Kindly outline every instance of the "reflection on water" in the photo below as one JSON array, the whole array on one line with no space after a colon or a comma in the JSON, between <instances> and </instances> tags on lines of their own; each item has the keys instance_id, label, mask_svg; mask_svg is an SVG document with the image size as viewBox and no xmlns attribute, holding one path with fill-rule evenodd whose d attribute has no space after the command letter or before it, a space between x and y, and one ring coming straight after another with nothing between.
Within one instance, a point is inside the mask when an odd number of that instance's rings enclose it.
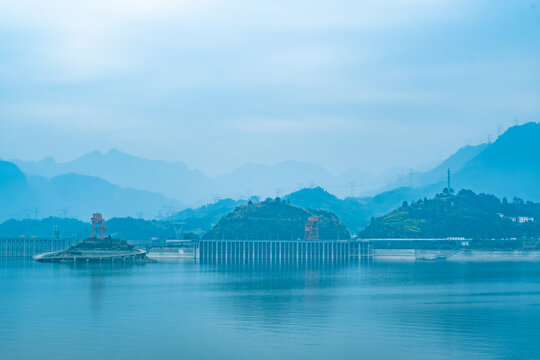
<instances>
[{"instance_id":1,"label":"reflection on water","mask_svg":"<svg viewBox=\"0 0 540 360\"><path fill-rule=\"evenodd\" d=\"M103 306L104 291L105 289L107 278L123 276L130 276L133 274L132 269L134 267L140 267L147 264L121 263L67 263L65 264L57 264L60 268L60 266L70 270L70 276L82 278L89 281L89 296L90 308L93 312L94 316L100 316L100 310Z\"/></svg>"},{"instance_id":2,"label":"reflection on water","mask_svg":"<svg viewBox=\"0 0 540 360\"><path fill-rule=\"evenodd\" d=\"M151 357L262 359L334 358L347 359L452 359L536 358L540 350L536 335L540 329L540 263L335 263L329 266L320 264L196 264L187 262L148 264L41 264L26 260L9 259L0 262L0 350L3 358L45 358L110 358L143 359Z\"/></svg>"}]
</instances>

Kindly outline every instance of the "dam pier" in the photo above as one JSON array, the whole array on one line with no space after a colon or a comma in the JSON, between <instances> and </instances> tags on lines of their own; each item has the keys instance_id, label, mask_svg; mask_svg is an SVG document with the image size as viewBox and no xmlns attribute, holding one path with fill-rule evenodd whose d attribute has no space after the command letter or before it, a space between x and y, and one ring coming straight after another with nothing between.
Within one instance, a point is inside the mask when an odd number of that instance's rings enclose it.
<instances>
[{"instance_id":1,"label":"dam pier","mask_svg":"<svg viewBox=\"0 0 540 360\"><path fill-rule=\"evenodd\" d=\"M540 240L527 240L505 239L500 240L458 239L362 239L340 240L234 240L220 239L222 240L191 240L192 253L182 255L182 259L213 263L252 262L283 262L312 261L321 263L352 260L371 261L404 261L449 260L463 261L472 260L540 260ZM0 238L0 257L33 257L39 254L59 252L79 243L81 239L35 238ZM127 242L134 245L136 249L152 249L152 242L143 240L127 240ZM103 261L111 261L106 254L94 254ZM88 261L100 261L92 256Z\"/></svg>"},{"instance_id":2,"label":"dam pier","mask_svg":"<svg viewBox=\"0 0 540 360\"><path fill-rule=\"evenodd\" d=\"M369 242L342 240L320 240L316 241L304 240L199 240L196 253L200 262L236 262L240 263L263 262L294 262L298 261L329 262L342 262L354 259L370 259L372 254Z\"/></svg>"}]
</instances>

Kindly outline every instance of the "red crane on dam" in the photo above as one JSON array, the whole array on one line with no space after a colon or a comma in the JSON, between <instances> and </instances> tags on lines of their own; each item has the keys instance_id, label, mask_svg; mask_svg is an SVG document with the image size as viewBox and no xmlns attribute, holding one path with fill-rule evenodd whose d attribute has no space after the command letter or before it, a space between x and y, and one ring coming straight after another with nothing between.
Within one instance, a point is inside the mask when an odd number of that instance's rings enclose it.
<instances>
[{"instance_id":1,"label":"red crane on dam","mask_svg":"<svg viewBox=\"0 0 540 360\"><path fill-rule=\"evenodd\" d=\"M92 224L91 231L91 238L96 237L102 240L105 236L106 225L101 213L94 213L91 219ZM97 232L99 235L95 236Z\"/></svg>"},{"instance_id":2,"label":"red crane on dam","mask_svg":"<svg viewBox=\"0 0 540 360\"><path fill-rule=\"evenodd\" d=\"M305 238L303 239L310 241L318 241L319 239L319 233L318 229L319 219L317 216L310 216L305 224Z\"/></svg>"}]
</instances>

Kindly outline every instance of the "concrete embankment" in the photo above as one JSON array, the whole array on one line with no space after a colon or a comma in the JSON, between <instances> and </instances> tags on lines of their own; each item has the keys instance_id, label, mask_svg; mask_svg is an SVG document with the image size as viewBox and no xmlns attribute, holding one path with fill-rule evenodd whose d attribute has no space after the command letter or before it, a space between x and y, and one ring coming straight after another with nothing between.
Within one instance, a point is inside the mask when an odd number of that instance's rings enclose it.
<instances>
[{"instance_id":1,"label":"concrete embankment","mask_svg":"<svg viewBox=\"0 0 540 360\"><path fill-rule=\"evenodd\" d=\"M475 250L471 251L464 251L458 252L451 256L446 259L452 261L540 261L540 251L536 250L514 251L482 251Z\"/></svg>"},{"instance_id":2,"label":"concrete embankment","mask_svg":"<svg viewBox=\"0 0 540 360\"><path fill-rule=\"evenodd\" d=\"M445 261L483 261L487 262L508 261L540 261L540 251L536 250L497 251L493 250L426 250L404 249L375 249L373 252L373 260L376 261Z\"/></svg>"}]
</instances>

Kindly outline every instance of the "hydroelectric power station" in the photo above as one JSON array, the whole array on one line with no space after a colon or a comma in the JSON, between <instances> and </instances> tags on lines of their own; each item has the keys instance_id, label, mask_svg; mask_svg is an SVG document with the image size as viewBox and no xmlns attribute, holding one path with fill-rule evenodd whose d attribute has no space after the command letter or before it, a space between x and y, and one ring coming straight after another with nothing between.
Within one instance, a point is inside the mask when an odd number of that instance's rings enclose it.
<instances>
[{"instance_id":1,"label":"hydroelectric power station","mask_svg":"<svg viewBox=\"0 0 540 360\"><path fill-rule=\"evenodd\" d=\"M293 262L314 262L327 263L348 261L352 259L369 259L372 255L370 243L365 241L335 240L316 241L306 240L221 240L199 240L196 253L201 262L222 263L269 263L278 262L282 263Z\"/></svg>"},{"instance_id":2,"label":"hydroelectric power station","mask_svg":"<svg viewBox=\"0 0 540 360\"><path fill-rule=\"evenodd\" d=\"M249 239L241 240L215 239L198 240L195 253L201 263L277 263L310 262L323 263L344 262L354 259L371 259L371 248L369 242L353 240L320 240L318 225L320 219L316 216L310 216L305 224L305 235L303 240L271 240Z\"/></svg>"}]
</instances>

